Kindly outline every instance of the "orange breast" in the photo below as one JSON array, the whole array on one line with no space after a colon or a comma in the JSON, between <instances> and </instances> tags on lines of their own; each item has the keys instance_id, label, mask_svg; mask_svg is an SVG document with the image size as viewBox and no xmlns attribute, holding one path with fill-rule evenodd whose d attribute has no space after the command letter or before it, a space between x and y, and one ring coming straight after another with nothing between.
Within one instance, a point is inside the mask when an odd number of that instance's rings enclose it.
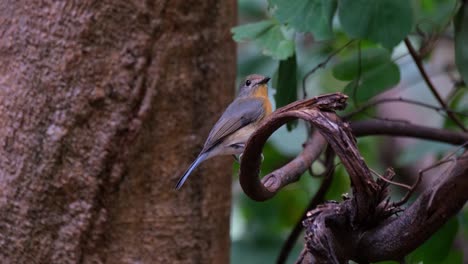
<instances>
[{"instance_id":1,"label":"orange breast","mask_svg":"<svg viewBox=\"0 0 468 264\"><path fill-rule=\"evenodd\" d=\"M265 116L271 114L272 110L272 106L268 96L268 88L266 84L262 85L260 85L254 92L252 96L255 97L260 98L263 102L265 112Z\"/></svg>"},{"instance_id":2,"label":"orange breast","mask_svg":"<svg viewBox=\"0 0 468 264\"><path fill-rule=\"evenodd\" d=\"M264 100L265 116L266 116L272 113L272 106L270 101L268 97L263 98Z\"/></svg>"}]
</instances>

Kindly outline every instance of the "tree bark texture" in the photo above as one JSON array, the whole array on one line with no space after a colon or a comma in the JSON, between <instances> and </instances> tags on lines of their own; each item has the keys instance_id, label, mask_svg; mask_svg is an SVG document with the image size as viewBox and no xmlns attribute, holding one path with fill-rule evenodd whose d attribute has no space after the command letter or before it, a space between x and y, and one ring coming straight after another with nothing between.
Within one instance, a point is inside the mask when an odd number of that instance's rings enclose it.
<instances>
[{"instance_id":1,"label":"tree bark texture","mask_svg":"<svg viewBox=\"0 0 468 264\"><path fill-rule=\"evenodd\" d=\"M174 183L200 149L209 129L232 98L235 73L235 49L229 31L236 18L236 1L140 1L136 0L90 1L24 1L8 0L0 3L0 263L227 263L229 258L230 169L228 159L216 159L200 167L179 193L173 190Z\"/></svg>"}]
</instances>

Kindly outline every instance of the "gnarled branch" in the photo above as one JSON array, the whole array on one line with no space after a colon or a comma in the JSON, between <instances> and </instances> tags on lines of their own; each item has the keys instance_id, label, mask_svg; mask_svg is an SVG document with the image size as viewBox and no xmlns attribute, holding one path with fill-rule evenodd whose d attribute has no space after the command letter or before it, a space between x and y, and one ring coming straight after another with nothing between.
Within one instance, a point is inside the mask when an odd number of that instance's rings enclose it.
<instances>
[{"instance_id":1,"label":"gnarled branch","mask_svg":"<svg viewBox=\"0 0 468 264\"><path fill-rule=\"evenodd\" d=\"M357 218L355 220L360 221L364 219L369 212L375 205L372 199L377 188L370 171L357 149L355 140L347 123L344 123L331 111L344 108L347 97L343 94L337 93L319 96L308 100L299 101L275 111L251 137L247 143L243 156L240 169L240 184L244 191L250 198L260 201L271 198L275 193L270 191L268 187L279 185L281 181L274 181L275 178L269 176L266 188L260 181L258 177L260 164L260 156L263 146L270 135L282 125L294 118L299 118L310 122L321 134L329 143L349 173L353 187L353 197L356 201L355 213Z\"/></svg>"},{"instance_id":2,"label":"gnarled branch","mask_svg":"<svg viewBox=\"0 0 468 264\"><path fill-rule=\"evenodd\" d=\"M468 199L468 156L468 152L466 152L458 159L453 161L454 163L453 169L447 171L438 177L437 182L430 188L424 191L413 204L397 217L365 232L356 246L358 258L373 262L385 260L402 258L420 245L461 209Z\"/></svg>"},{"instance_id":3,"label":"gnarled branch","mask_svg":"<svg viewBox=\"0 0 468 264\"><path fill-rule=\"evenodd\" d=\"M423 242L453 214L461 208L468 196L458 191L454 194L449 192L449 187L457 184L463 188L468 187L467 179L459 176L468 173L468 157L464 157L463 161L459 161L451 177L425 193L411 208L418 213L406 211L400 217L392 218L393 213L402 209L389 202L387 186L394 174L391 169L383 176L385 180L380 179L376 181L372 178L370 170L364 162L357 148L349 125L341 121L332 110L344 108L346 96L340 93L335 93L297 102L282 108L273 113L251 137L247 143L240 168L240 183L245 193L254 200L262 201L271 198L280 188L294 180L307 169L318 156L327 142L340 158L350 177L353 188L353 197L341 203L326 203L309 212L304 222L307 231L305 252L302 261L329 262L340 263L350 259L363 262L400 258ZM306 144L302 153L288 164L268 175L261 182L258 177L261 151L268 137L282 125L295 118L306 120L315 127L316 131ZM378 134L409 136L458 144L465 143L468 139L468 134L451 132L426 127L387 121L365 121L351 124L357 135ZM413 221L417 221L422 225L427 226L427 232L419 228L419 233L403 231ZM397 243L401 238L397 236L388 236L393 229L398 227L401 236L412 234L407 243ZM386 236L388 244L383 253L379 253L376 241L382 241L382 236ZM441 199L452 194L450 206L443 206Z\"/></svg>"}]
</instances>

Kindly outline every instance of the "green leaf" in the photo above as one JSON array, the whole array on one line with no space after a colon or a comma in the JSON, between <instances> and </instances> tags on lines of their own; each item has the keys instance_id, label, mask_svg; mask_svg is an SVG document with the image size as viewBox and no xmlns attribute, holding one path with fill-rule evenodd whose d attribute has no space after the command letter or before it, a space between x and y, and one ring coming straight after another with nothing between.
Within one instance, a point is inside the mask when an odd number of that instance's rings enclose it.
<instances>
[{"instance_id":1,"label":"green leaf","mask_svg":"<svg viewBox=\"0 0 468 264\"><path fill-rule=\"evenodd\" d=\"M462 264L463 262L463 251L454 249L452 249L448 254L447 256L441 264Z\"/></svg>"},{"instance_id":2,"label":"green leaf","mask_svg":"<svg viewBox=\"0 0 468 264\"><path fill-rule=\"evenodd\" d=\"M336 171L333 178L332 182L325 196L325 200L334 200L338 201L342 200L342 196L349 191L350 185L350 180L347 173L343 167L344 166L339 166Z\"/></svg>"},{"instance_id":3,"label":"green leaf","mask_svg":"<svg viewBox=\"0 0 468 264\"><path fill-rule=\"evenodd\" d=\"M264 33L268 30L275 26L276 23L272 20L267 20L259 22L247 24L235 27L230 30L233 34L233 39L237 42L256 39L258 36Z\"/></svg>"},{"instance_id":4,"label":"green leaf","mask_svg":"<svg viewBox=\"0 0 468 264\"><path fill-rule=\"evenodd\" d=\"M344 31L349 35L354 38L368 39L380 43L386 48L391 49L407 36L412 27L413 15L411 7L411 1L405 0L341 0L339 3L338 12L339 20Z\"/></svg>"},{"instance_id":5,"label":"green leaf","mask_svg":"<svg viewBox=\"0 0 468 264\"><path fill-rule=\"evenodd\" d=\"M418 248L407 256L407 263L412 263L437 264L442 263L448 257L450 252L457 233L458 227L458 222L456 217L453 217L440 229L428 240Z\"/></svg>"},{"instance_id":6,"label":"green leaf","mask_svg":"<svg viewBox=\"0 0 468 264\"><path fill-rule=\"evenodd\" d=\"M421 0L417 1L413 1L413 5L415 17L414 21L418 21L417 25L419 31L425 32L427 34L436 34L443 30L453 17L455 9L458 5L459 0Z\"/></svg>"},{"instance_id":7,"label":"green leaf","mask_svg":"<svg viewBox=\"0 0 468 264\"><path fill-rule=\"evenodd\" d=\"M455 54L456 64L461 75L465 83L468 84L468 23L468 4L463 4L460 8L457 14L454 19L455 35Z\"/></svg>"},{"instance_id":8,"label":"green leaf","mask_svg":"<svg viewBox=\"0 0 468 264\"><path fill-rule=\"evenodd\" d=\"M393 63L389 63L380 66L367 72L363 74L360 80L353 81L344 88L344 93L354 98L354 100L358 103L366 102L373 97L398 84L400 79L400 74L398 66Z\"/></svg>"},{"instance_id":9,"label":"green leaf","mask_svg":"<svg viewBox=\"0 0 468 264\"><path fill-rule=\"evenodd\" d=\"M372 48L368 49L362 50L361 55L357 52L348 58L339 63L334 66L332 70L333 76L339 80L345 81L349 81L355 79L359 76L359 72L364 73L382 65L382 64L391 63L391 59L390 54L387 50L379 48Z\"/></svg>"},{"instance_id":10,"label":"green leaf","mask_svg":"<svg viewBox=\"0 0 468 264\"><path fill-rule=\"evenodd\" d=\"M272 240L265 243L259 243L256 241L245 239L231 242L231 246L230 263L243 263L247 264L258 263L275 263L278 253L278 249L283 245L284 241L283 236L279 236L272 239ZM296 243L289 255L288 262L286 263L294 263L297 256L299 256L303 247L300 243Z\"/></svg>"},{"instance_id":11,"label":"green leaf","mask_svg":"<svg viewBox=\"0 0 468 264\"><path fill-rule=\"evenodd\" d=\"M468 208L465 208L463 211L458 214L460 223L460 227L462 231L462 235L463 234L465 239L468 239Z\"/></svg>"},{"instance_id":12,"label":"green leaf","mask_svg":"<svg viewBox=\"0 0 468 264\"><path fill-rule=\"evenodd\" d=\"M344 88L344 93L354 98L357 103L364 102L399 83L400 77L399 67L391 60L390 54L387 50L380 48L375 48L373 49L367 49L362 51L361 54L358 53L343 61L334 66L332 72L335 78L345 81L352 81Z\"/></svg>"},{"instance_id":13,"label":"green leaf","mask_svg":"<svg viewBox=\"0 0 468 264\"><path fill-rule=\"evenodd\" d=\"M274 97L276 104L276 108L282 107L297 100L297 67L296 56L295 55L285 60L280 60L279 64L276 81L276 93ZM289 131L296 126L298 122L290 123L286 124Z\"/></svg>"},{"instance_id":14,"label":"green leaf","mask_svg":"<svg viewBox=\"0 0 468 264\"><path fill-rule=\"evenodd\" d=\"M287 0L269 0L269 5L273 11L273 15L282 23L288 24L297 30L303 32L311 32L317 40L329 39L333 37L332 22L337 6L337 0L297 0L293 1Z\"/></svg>"},{"instance_id":15,"label":"green leaf","mask_svg":"<svg viewBox=\"0 0 468 264\"><path fill-rule=\"evenodd\" d=\"M449 103L449 108L461 113L468 113L468 89L464 88L459 88L452 97ZM444 118L444 122L442 127L446 129L456 129L459 127L453 120L449 118ZM459 115L460 121L465 124L468 124L468 116L464 115Z\"/></svg>"},{"instance_id":16,"label":"green leaf","mask_svg":"<svg viewBox=\"0 0 468 264\"><path fill-rule=\"evenodd\" d=\"M272 20L268 20L259 22L235 27L231 29L234 41L239 41L254 40L261 49L264 54L272 57L275 59L282 60L294 55L294 42L291 40L286 38L281 29L281 25Z\"/></svg>"}]
</instances>

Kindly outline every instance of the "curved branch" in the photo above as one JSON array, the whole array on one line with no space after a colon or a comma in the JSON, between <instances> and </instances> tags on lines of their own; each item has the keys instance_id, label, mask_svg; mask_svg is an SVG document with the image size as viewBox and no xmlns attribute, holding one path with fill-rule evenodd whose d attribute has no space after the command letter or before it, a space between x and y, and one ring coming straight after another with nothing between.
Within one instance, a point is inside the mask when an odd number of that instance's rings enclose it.
<instances>
[{"instance_id":1,"label":"curved branch","mask_svg":"<svg viewBox=\"0 0 468 264\"><path fill-rule=\"evenodd\" d=\"M265 176L262 180L263 185L267 188L270 192L275 193L285 186L289 184L297 181L300 177L311 165L315 160L319 157L326 145L326 139L317 131L305 142L303 151L292 160L282 167Z\"/></svg>"},{"instance_id":2,"label":"curved branch","mask_svg":"<svg viewBox=\"0 0 468 264\"><path fill-rule=\"evenodd\" d=\"M340 119L334 113L330 112L336 109L342 109L345 105L346 96L340 93L334 93L320 96L307 100L297 102L276 111L256 130L247 143L244 151L240 169L240 184L246 194L251 198L258 201L262 201L271 198L275 193L268 190L259 180L260 155L264 144L269 136L282 125L295 118L303 119L311 123L322 135L328 142L342 162L349 174L353 187L353 198L357 204L355 212L356 220L359 221L366 217L366 215L375 205L372 199L377 188L370 171L359 152L357 150L356 143L347 123L342 123ZM277 182L269 182L269 185L273 185Z\"/></svg>"},{"instance_id":3,"label":"curved branch","mask_svg":"<svg viewBox=\"0 0 468 264\"><path fill-rule=\"evenodd\" d=\"M378 135L401 136L417 138L442 142L458 145L462 144L468 141L468 133L448 131L446 130L405 123L380 120L368 120L364 121L350 122L352 130L356 137L374 135Z\"/></svg>"},{"instance_id":4,"label":"curved branch","mask_svg":"<svg viewBox=\"0 0 468 264\"><path fill-rule=\"evenodd\" d=\"M384 260L402 258L417 247L427 239L463 207L468 199L468 158L468 152L465 152L450 172L438 177L438 181L431 188L427 190L408 208L400 215L372 229L365 232L358 243L355 248L358 249L356 260L363 259L373 262Z\"/></svg>"},{"instance_id":5,"label":"curved branch","mask_svg":"<svg viewBox=\"0 0 468 264\"><path fill-rule=\"evenodd\" d=\"M373 135L382 135L410 137L447 143L456 145L460 145L468 141L468 133L457 132L411 124L380 120L368 120L366 121L350 122L352 133L357 137ZM319 156L326 145L326 139L318 132L316 132L305 142L303 151L294 159L282 167L266 175L262 180L262 185L258 187L258 191L252 190L251 192L261 193L262 197L255 200L265 200L270 198L278 191L285 186L298 180L300 176L304 173ZM272 126L276 119L273 123L271 118L258 129L263 131L263 143L255 145L256 152L261 154L261 150L267 138L279 127L290 120L295 117L290 116ZM248 161L243 154L244 164L249 163L249 170L259 171L260 159L258 159L258 165L256 169L254 164ZM258 177L253 175L251 180L245 178L244 182L251 181L253 183L245 183L252 186ZM296 103L291 107L281 110L283 114L289 109L294 109L298 104ZM277 111L271 115L278 116ZM299 101L299 103L309 102L308 101ZM255 187L246 187L250 189ZM267 129L262 127L268 126ZM269 129L268 133L264 132Z\"/></svg>"},{"instance_id":6,"label":"curved branch","mask_svg":"<svg viewBox=\"0 0 468 264\"><path fill-rule=\"evenodd\" d=\"M466 133L449 131L441 129L422 126L405 123L401 123L389 121L377 120L368 120L364 121L351 122L350 125L353 133L356 137L360 137L374 135L385 135L392 136L409 137L435 141L456 145L460 145L468 141L468 134ZM267 175L262 180L263 185L272 193L275 193L288 184L298 181L300 177L312 164L319 156L326 145L326 141L319 132L316 132L305 142L303 151L287 164Z\"/></svg>"},{"instance_id":7,"label":"curved branch","mask_svg":"<svg viewBox=\"0 0 468 264\"><path fill-rule=\"evenodd\" d=\"M389 98L379 98L375 100L372 100L362 105L355 110L343 116L343 119L347 120L359 113L360 113L372 107L388 103L405 103L409 105L419 106L427 109L431 109L439 113L442 112L450 112L462 116L468 116L468 113L461 112L450 109L446 109L442 107L434 106L430 104L414 100L401 97L393 97Z\"/></svg>"},{"instance_id":8,"label":"curved branch","mask_svg":"<svg viewBox=\"0 0 468 264\"><path fill-rule=\"evenodd\" d=\"M320 96L310 99L295 102L277 110L268 117L249 139L245 148L240 166L240 173L239 178L241 186L246 194L251 198L258 201L266 200L274 196L276 192L285 182L289 182L286 178L290 178L290 174L284 175L280 169L264 177L265 187L260 181L258 176L261 160L260 156L263 146L270 135L281 126L291 120L305 115L300 113L302 109L312 109L317 112L321 109L340 109L344 108L347 97L340 93ZM300 156L300 158L292 161L291 167L298 166L303 168L301 173L305 171L310 164L318 157L325 144L325 140L320 134L316 133L306 144L305 149ZM309 157L305 156L310 153Z\"/></svg>"},{"instance_id":9,"label":"curved branch","mask_svg":"<svg viewBox=\"0 0 468 264\"><path fill-rule=\"evenodd\" d=\"M332 110L344 108L346 96L340 93L335 93L297 102L277 110L265 120L250 138L245 147L240 169L240 184L246 194L251 198L258 201L269 199L283 186L295 178L290 176L306 169L317 158L326 141L340 158L351 179L353 196L341 203L328 203L320 206L307 214L308 218L303 222L306 226L306 252L319 260L334 259L336 263L349 259L364 262L400 258L420 244L441 226L448 218L461 208L468 197L468 193L462 191L468 189L468 177L462 177L468 175L468 154L464 154L464 160L460 160L450 177L440 177L438 185L427 191L407 210L399 217L391 217L399 208L393 206L389 201L386 181L374 181L368 168L358 151L349 125L341 121ZM303 119L311 123L317 130L307 143L303 152L290 164L266 176L263 183L258 178L262 148L269 136L282 125L296 118ZM468 134L448 131L403 123L377 120L356 122L352 126L356 135L381 134L416 137L463 145L468 139ZM375 250L385 246L385 251ZM384 177L391 178L391 171ZM448 205L443 203L444 199L448 199ZM401 244L402 240L409 240Z\"/></svg>"},{"instance_id":10,"label":"curved branch","mask_svg":"<svg viewBox=\"0 0 468 264\"><path fill-rule=\"evenodd\" d=\"M303 151L295 158L284 166L270 173L263 178L261 184L257 179L258 173L247 174L250 179L241 178L250 193L257 193L259 197L254 200L265 200L270 198L278 191L285 186L298 180L300 176L304 173L319 156L326 145L327 142L320 132L316 132L305 142ZM380 120L368 120L366 121L350 122L352 133L357 137L372 135L380 135L403 136L448 143L450 144L459 145L468 141L468 133L457 132L411 124ZM289 105L274 112L258 130L255 140L250 140L249 142L255 141L255 143L248 143L249 149L253 149L259 154L267 138L278 128L283 124L296 117L300 118L305 114L296 112L303 108L314 108L314 103L317 111L320 108L325 109L327 104L332 107L337 107L336 102L332 105L330 101L331 96L336 96L336 94L332 94L301 101ZM249 150L243 154L244 165L248 165L249 172L258 172L260 164L260 155L257 161L253 162L252 155L248 155L249 158L245 158ZM284 113L296 111L295 115L290 113L289 117ZM317 102L326 99L329 101ZM257 182L259 186L253 187ZM248 168L241 164L241 167ZM262 138L262 142L257 140ZM281 114L282 118L278 118Z\"/></svg>"}]
</instances>

